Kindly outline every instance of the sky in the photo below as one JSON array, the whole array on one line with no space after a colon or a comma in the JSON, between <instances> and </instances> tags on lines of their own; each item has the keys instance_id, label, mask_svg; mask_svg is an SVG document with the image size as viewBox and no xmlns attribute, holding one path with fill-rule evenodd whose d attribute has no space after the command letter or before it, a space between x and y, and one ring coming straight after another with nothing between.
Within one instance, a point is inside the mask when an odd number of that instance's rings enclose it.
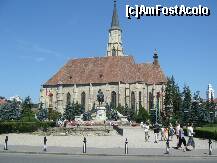
<instances>
[{"instance_id":1,"label":"sky","mask_svg":"<svg viewBox=\"0 0 217 163\"><path fill-rule=\"evenodd\" d=\"M23 97L30 96L34 102L38 102L39 98L39 91L42 85L56 73L69 59L89 57L105 56L108 39L108 30L110 27L113 8L113 0L13 0L0 0L0 96L9 97L16 95ZM211 83L217 92L217 75L216 71L217 53L217 1L215 0L153 0L117 0L117 6L120 24L122 31L123 45L125 54L134 56L136 63L144 63L153 61L153 52L156 47L159 55L159 61L162 68L167 76L173 75L182 90L184 84L188 85L193 92L200 91L201 96L205 98L205 94L208 84ZM169 7L182 4L191 7L200 5L208 7L211 12L211 16L191 16L176 17L169 16L149 17L145 16L140 19L133 18L128 20L125 15L126 4L131 6L138 5L153 6L160 5Z\"/></svg>"}]
</instances>

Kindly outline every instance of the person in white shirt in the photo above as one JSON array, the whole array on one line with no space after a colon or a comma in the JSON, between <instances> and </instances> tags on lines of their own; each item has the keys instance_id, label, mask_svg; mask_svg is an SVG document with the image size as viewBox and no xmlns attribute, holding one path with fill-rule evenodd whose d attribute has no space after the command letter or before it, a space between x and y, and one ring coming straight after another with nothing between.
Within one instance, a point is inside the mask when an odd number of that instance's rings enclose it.
<instances>
[{"instance_id":1,"label":"person in white shirt","mask_svg":"<svg viewBox=\"0 0 217 163\"><path fill-rule=\"evenodd\" d=\"M140 125L141 128L145 127L144 126L143 122L141 122Z\"/></svg>"},{"instance_id":2,"label":"person in white shirt","mask_svg":"<svg viewBox=\"0 0 217 163\"><path fill-rule=\"evenodd\" d=\"M149 141L148 140L150 136L149 135L149 124L147 123L145 123L144 126L145 137L145 141Z\"/></svg>"},{"instance_id":3,"label":"person in white shirt","mask_svg":"<svg viewBox=\"0 0 217 163\"><path fill-rule=\"evenodd\" d=\"M179 139L179 135L180 125L179 123L176 123L176 127L175 130L177 138L178 139Z\"/></svg>"},{"instance_id":4,"label":"person in white shirt","mask_svg":"<svg viewBox=\"0 0 217 163\"><path fill-rule=\"evenodd\" d=\"M195 150L195 143L193 138L194 134L193 129L193 124L191 123L192 124L188 125L187 129L187 133L189 138L187 144L187 146L192 146Z\"/></svg>"}]
</instances>

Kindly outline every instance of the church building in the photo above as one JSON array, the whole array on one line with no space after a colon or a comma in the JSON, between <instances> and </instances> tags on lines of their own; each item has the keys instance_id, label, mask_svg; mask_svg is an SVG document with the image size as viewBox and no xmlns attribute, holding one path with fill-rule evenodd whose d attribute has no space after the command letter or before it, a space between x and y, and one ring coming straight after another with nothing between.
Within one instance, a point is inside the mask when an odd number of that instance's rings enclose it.
<instances>
[{"instance_id":1,"label":"church building","mask_svg":"<svg viewBox=\"0 0 217 163\"><path fill-rule=\"evenodd\" d=\"M105 56L99 57L74 59L70 60L55 74L47 82L42 85L40 92L40 100L44 105L46 107L63 113L67 104L74 101L80 103L86 110L91 110L94 104L97 104L97 94L100 88L104 95L104 103L112 104L114 107L119 105L123 106L128 105L128 107L138 112L139 108L143 107L148 111L157 109L159 111L163 109L164 92L167 79L160 65L158 58L158 54L156 50L154 50L153 59L153 63L143 63L139 64L135 63L133 56L126 55L123 48L122 39L122 30L120 26L117 12L116 1L114 1L114 6L111 26L108 32L108 39L107 50Z\"/></svg>"}]
</instances>

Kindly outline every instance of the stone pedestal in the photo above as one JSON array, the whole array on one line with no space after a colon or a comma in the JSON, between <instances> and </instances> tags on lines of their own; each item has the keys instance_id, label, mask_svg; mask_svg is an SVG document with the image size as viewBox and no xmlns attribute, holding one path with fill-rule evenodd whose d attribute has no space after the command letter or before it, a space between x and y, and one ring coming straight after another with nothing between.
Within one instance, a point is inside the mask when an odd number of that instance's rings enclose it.
<instances>
[{"instance_id":1,"label":"stone pedestal","mask_svg":"<svg viewBox=\"0 0 217 163\"><path fill-rule=\"evenodd\" d=\"M105 121L107 119L106 114L106 108L103 106L99 106L101 107L96 107L97 110L96 114L96 116L95 120L98 121Z\"/></svg>"}]
</instances>

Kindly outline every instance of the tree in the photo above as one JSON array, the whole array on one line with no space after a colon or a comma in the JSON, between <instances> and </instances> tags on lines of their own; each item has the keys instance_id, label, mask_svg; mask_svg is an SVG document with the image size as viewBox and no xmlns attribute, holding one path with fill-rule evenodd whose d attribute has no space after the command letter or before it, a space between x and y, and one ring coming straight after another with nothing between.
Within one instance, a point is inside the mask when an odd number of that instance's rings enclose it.
<instances>
[{"instance_id":1,"label":"tree","mask_svg":"<svg viewBox=\"0 0 217 163\"><path fill-rule=\"evenodd\" d=\"M87 111L88 112L84 112L83 115L83 121L90 121L92 119L91 114L91 112Z\"/></svg>"},{"instance_id":2,"label":"tree","mask_svg":"<svg viewBox=\"0 0 217 163\"><path fill-rule=\"evenodd\" d=\"M34 114L31 109L32 107L31 99L28 95L28 97L26 97L24 101L21 105L22 109L22 119L25 120L26 120L26 116L27 118L27 120L30 121L35 120L34 115Z\"/></svg>"},{"instance_id":3,"label":"tree","mask_svg":"<svg viewBox=\"0 0 217 163\"><path fill-rule=\"evenodd\" d=\"M116 109L113 104L110 103L110 106L107 102L106 104L106 117L110 120L115 120L115 121L119 118L118 115L117 111L121 109L119 108L118 110L118 107L120 107L119 105Z\"/></svg>"},{"instance_id":4,"label":"tree","mask_svg":"<svg viewBox=\"0 0 217 163\"><path fill-rule=\"evenodd\" d=\"M172 79L168 77L167 80L167 82L165 90L165 94L164 105L167 106L171 106L173 103L172 99L173 101L173 83Z\"/></svg>"},{"instance_id":5,"label":"tree","mask_svg":"<svg viewBox=\"0 0 217 163\"><path fill-rule=\"evenodd\" d=\"M173 112L172 108L173 106L173 97L174 99L173 94L174 92L173 87L174 83L174 79L173 77L171 78L167 78L167 82L165 90L165 96L164 103L165 107L164 112L162 115L162 119L164 124L167 125L169 125L170 117L172 116Z\"/></svg>"},{"instance_id":6,"label":"tree","mask_svg":"<svg viewBox=\"0 0 217 163\"><path fill-rule=\"evenodd\" d=\"M74 102L73 101L72 106L70 103L66 105L65 111L63 115L65 119L67 119L69 121L76 119L75 118L74 106Z\"/></svg>"},{"instance_id":7,"label":"tree","mask_svg":"<svg viewBox=\"0 0 217 163\"><path fill-rule=\"evenodd\" d=\"M199 91L198 90L195 94L194 92L193 100L191 106L191 119L193 123L195 126L199 126L203 120L203 114L201 114L202 112L201 107L200 105L202 100L199 95Z\"/></svg>"},{"instance_id":8,"label":"tree","mask_svg":"<svg viewBox=\"0 0 217 163\"><path fill-rule=\"evenodd\" d=\"M108 103L107 102L105 108L106 106L106 116L110 121L111 117L111 109Z\"/></svg>"},{"instance_id":9,"label":"tree","mask_svg":"<svg viewBox=\"0 0 217 163\"><path fill-rule=\"evenodd\" d=\"M213 94L211 94L210 107L211 110L215 110L216 106L216 102L215 104Z\"/></svg>"},{"instance_id":10,"label":"tree","mask_svg":"<svg viewBox=\"0 0 217 163\"><path fill-rule=\"evenodd\" d=\"M131 107L130 109L126 103L125 108L125 110L127 114L126 116L127 116L128 121L134 121L136 118L136 114L135 109L134 111Z\"/></svg>"},{"instance_id":11,"label":"tree","mask_svg":"<svg viewBox=\"0 0 217 163\"><path fill-rule=\"evenodd\" d=\"M50 115L48 115L50 119L50 120L55 121L61 118L62 116L63 115L59 112L55 110L51 110L48 114Z\"/></svg>"},{"instance_id":12,"label":"tree","mask_svg":"<svg viewBox=\"0 0 217 163\"><path fill-rule=\"evenodd\" d=\"M149 120L149 118L150 118L148 113L145 109L144 107L140 107L138 114L136 117L136 122L138 123L143 122L147 122L145 121Z\"/></svg>"},{"instance_id":13,"label":"tree","mask_svg":"<svg viewBox=\"0 0 217 163\"><path fill-rule=\"evenodd\" d=\"M36 115L38 120L43 121L48 119L48 110L45 108L43 108L43 104L41 103L40 102L39 110L37 114Z\"/></svg>"},{"instance_id":14,"label":"tree","mask_svg":"<svg viewBox=\"0 0 217 163\"><path fill-rule=\"evenodd\" d=\"M74 103L74 101L71 105L70 103L66 105L65 111L63 115L64 117L65 118L70 121L70 120L74 120L76 115L77 116L78 116L84 113L84 108L79 104L77 103L79 102Z\"/></svg>"},{"instance_id":15,"label":"tree","mask_svg":"<svg viewBox=\"0 0 217 163\"><path fill-rule=\"evenodd\" d=\"M128 114L128 107L124 106L123 105L122 107L120 103L116 109L119 113L125 116L129 115Z\"/></svg>"},{"instance_id":16,"label":"tree","mask_svg":"<svg viewBox=\"0 0 217 163\"><path fill-rule=\"evenodd\" d=\"M181 111L182 101L182 95L179 88L178 84L175 84L173 87L173 101L172 99L173 103L173 112L174 116L175 116L179 119L181 115L180 116Z\"/></svg>"},{"instance_id":17,"label":"tree","mask_svg":"<svg viewBox=\"0 0 217 163\"><path fill-rule=\"evenodd\" d=\"M119 117L118 118L117 110L116 109L112 109L111 112L111 119L117 121Z\"/></svg>"},{"instance_id":18,"label":"tree","mask_svg":"<svg viewBox=\"0 0 217 163\"><path fill-rule=\"evenodd\" d=\"M187 123L192 122L192 119L190 115L191 115L191 105L192 99L191 92L189 86L187 86L185 85L183 89L183 94L182 92L183 96L183 100L182 107L183 118L182 118L184 123Z\"/></svg>"},{"instance_id":19,"label":"tree","mask_svg":"<svg viewBox=\"0 0 217 163\"><path fill-rule=\"evenodd\" d=\"M19 119L21 115L19 106L17 102L15 101L8 101L8 102L2 105L0 105L0 120L17 120Z\"/></svg>"},{"instance_id":20,"label":"tree","mask_svg":"<svg viewBox=\"0 0 217 163\"><path fill-rule=\"evenodd\" d=\"M76 116L78 116L84 113L85 111L85 109L82 105L78 104L78 102L74 103L72 103L74 110L75 117Z\"/></svg>"},{"instance_id":21,"label":"tree","mask_svg":"<svg viewBox=\"0 0 217 163\"><path fill-rule=\"evenodd\" d=\"M209 122L213 123L215 118L215 113L216 103L214 101L213 96L211 96L211 99L206 101L206 102L203 103L203 106L205 114L204 113L206 121L206 122L211 123Z\"/></svg>"}]
</instances>

